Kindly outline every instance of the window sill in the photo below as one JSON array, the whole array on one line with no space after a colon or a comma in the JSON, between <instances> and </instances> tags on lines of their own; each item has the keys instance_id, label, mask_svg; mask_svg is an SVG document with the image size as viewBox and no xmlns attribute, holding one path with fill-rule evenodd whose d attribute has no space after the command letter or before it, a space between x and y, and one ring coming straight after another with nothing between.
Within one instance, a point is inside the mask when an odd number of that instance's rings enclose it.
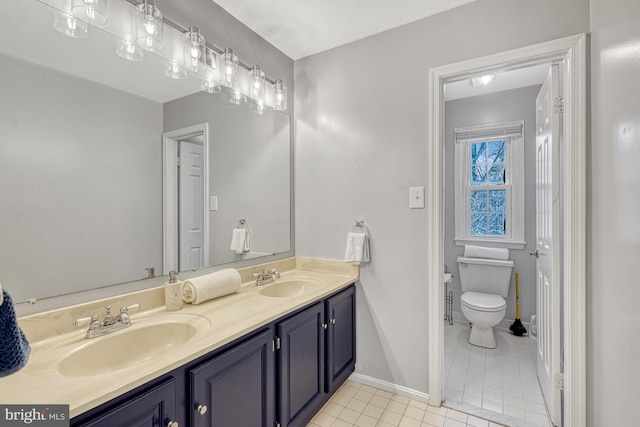
<instances>
[{"instance_id":1,"label":"window sill","mask_svg":"<svg viewBox=\"0 0 640 427\"><path fill-rule=\"evenodd\" d=\"M454 240L457 246L472 245L485 245L491 247L495 247L513 249L518 249L522 250L526 246L526 242L522 241L506 240L500 240L488 238L455 238Z\"/></svg>"}]
</instances>

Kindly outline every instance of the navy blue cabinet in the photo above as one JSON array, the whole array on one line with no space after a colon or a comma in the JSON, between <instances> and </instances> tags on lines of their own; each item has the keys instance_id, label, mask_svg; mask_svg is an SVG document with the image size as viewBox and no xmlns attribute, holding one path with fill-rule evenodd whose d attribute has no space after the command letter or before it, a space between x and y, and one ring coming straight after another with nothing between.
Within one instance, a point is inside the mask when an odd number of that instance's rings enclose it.
<instances>
[{"instance_id":1,"label":"navy blue cabinet","mask_svg":"<svg viewBox=\"0 0 640 427\"><path fill-rule=\"evenodd\" d=\"M71 427L273 427L304 427L355 369L355 286L350 286L328 298L281 319L160 377L153 381L72 419Z\"/></svg>"},{"instance_id":2,"label":"navy blue cabinet","mask_svg":"<svg viewBox=\"0 0 640 427\"><path fill-rule=\"evenodd\" d=\"M326 306L328 328L327 333L327 370L326 393L333 394L355 369L356 352L355 343L355 288L351 286L345 290L327 299Z\"/></svg>"},{"instance_id":3,"label":"navy blue cabinet","mask_svg":"<svg viewBox=\"0 0 640 427\"><path fill-rule=\"evenodd\" d=\"M175 380L171 378L165 381L136 397L123 403L96 417L83 423L78 423L72 422L72 426L93 427L179 427L175 420L176 408L176 387Z\"/></svg>"},{"instance_id":4,"label":"navy blue cabinet","mask_svg":"<svg viewBox=\"0 0 640 427\"><path fill-rule=\"evenodd\" d=\"M275 399L273 331L269 328L258 335L190 371L190 389L188 417L191 421L189 425L195 427L216 427L220 426L247 427L273 427L275 423Z\"/></svg>"},{"instance_id":5,"label":"navy blue cabinet","mask_svg":"<svg viewBox=\"0 0 640 427\"><path fill-rule=\"evenodd\" d=\"M322 405L324 396L325 366L325 331L327 327L325 320L324 303L317 303L294 316L278 324L279 356L279 381L280 387L279 422L282 427L295 426L305 426Z\"/></svg>"}]
</instances>

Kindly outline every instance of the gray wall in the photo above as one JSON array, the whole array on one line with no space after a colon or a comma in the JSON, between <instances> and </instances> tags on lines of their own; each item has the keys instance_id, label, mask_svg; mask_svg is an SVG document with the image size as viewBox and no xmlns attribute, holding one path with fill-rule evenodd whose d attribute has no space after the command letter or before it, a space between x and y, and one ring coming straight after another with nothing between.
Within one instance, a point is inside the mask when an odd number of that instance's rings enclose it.
<instances>
[{"instance_id":1,"label":"gray wall","mask_svg":"<svg viewBox=\"0 0 640 427\"><path fill-rule=\"evenodd\" d=\"M633 333L634 327L640 323L638 304L640 296L640 188L640 80L640 2L633 0L591 0L591 141L587 157L588 194L587 239L588 244L587 311L587 402L589 426L629 426L638 424L638 414L628 396L635 396L640 372L638 365L639 341Z\"/></svg>"},{"instance_id":2,"label":"gray wall","mask_svg":"<svg viewBox=\"0 0 640 427\"><path fill-rule=\"evenodd\" d=\"M251 252L272 254L290 251L290 170L290 135L289 116L279 112L269 111L263 115L253 113L249 105L241 106L230 104L226 96L200 92L164 104L164 124L165 132L176 130L205 122L209 124L209 144L210 196L218 196L218 211L210 211L210 264L220 264L241 260L242 256L230 250L231 234L241 218L245 218L250 230Z\"/></svg>"},{"instance_id":3,"label":"gray wall","mask_svg":"<svg viewBox=\"0 0 640 427\"><path fill-rule=\"evenodd\" d=\"M454 241L455 225L454 217L455 157L454 129L459 127L524 120L525 170L525 240L527 244L523 250L510 249L510 257L515 263L507 304L506 318L510 324L515 317L515 272L519 272L520 280L520 297L521 319L527 322L536 309L535 258L528 254L535 249L535 141L536 98L541 86L537 85L519 89L510 90L494 94L450 101L445 104L445 129L446 135L445 158L445 242L444 251L445 263L454 276L448 288L454 292L454 311L461 312L460 300L461 292L460 276L456 259L464 253L464 247L456 245ZM457 314L456 320L466 320L461 314Z\"/></svg>"},{"instance_id":4,"label":"gray wall","mask_svg":"<svg viewBox=\"0 0 640 427\"><path fill-rule=\"evenodd\" d=\"M6 56L0 56L0 192L2 199L0 214L0 280L17 302L32 297L42 298L146 277L145 267L162 265L161 159L162 105L105 86L57 72Z\"/></svg>"},{"instance_id":5,"label":"gray wall","mask_svg":"<svg viewBox=\"0 0 640 427\"><path fill-rule=\"evenodd\" d=\"M341 259L344 253L345 236L353 220L363 218L370 229L372 263L362 266L357 298L358 373L428 393L428 293L425 268L427 253L426 210L409 210L409 187L426 185L427 178L426 164L428 131L428 72L430 68L578 33L590 31L588 0L543 1L479 0L455 9L318 54L296 61L296 176L296 255Z\"/></svg>"}]
</instances>

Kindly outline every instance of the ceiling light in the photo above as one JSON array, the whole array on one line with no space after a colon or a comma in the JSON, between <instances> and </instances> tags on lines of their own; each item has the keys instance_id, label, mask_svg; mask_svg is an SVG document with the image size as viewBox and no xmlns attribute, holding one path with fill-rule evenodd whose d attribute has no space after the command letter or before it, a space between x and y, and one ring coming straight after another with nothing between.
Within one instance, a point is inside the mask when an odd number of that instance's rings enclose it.
<instances>
[{"instance_id":1,"label":"ceiling light","mask_svg":"<svg viewBox=\"0 0 640 427\"><path fill-rule=\"evenodd\" d=\"M122 58L127 60L136 62L138 61L142 61L144 56L143 51L140 47L126 40L121 40L116 50L116 54Z\"/></svg>"},{"instance_id":2,"label":"ceiling light","mask_svg":"<svg viewBox=\"0 0 640 427\"><path fill-rule=\"evenodd\" d=\"M94 25L104 25L107 23L106 0L73 0L71 10L73 16Z\"/></svg>"},{"instance_id":3,"label":"ceiling light","mask_svg":"<svg viewBox=\"0 0 640 427\"><path fill-rule=\"evenodd\" d=\"M163 49L163 31L162 14L159 9L155 6L153 0L143 0L143 2L136 6L137 10L136 27L137 25L137 34L136 43L145 50L152 51L159 51Z\"/></svg>"},{"instance_id":4,"label":"ceiling light","mask_svg":"<svg viewBox=\"0 0 640 427\"><path fill-rule=\"evenodd\" d=\"M202 71L205 66L206 55L205 46L205 39L199 32L197 27L191 26L188 31L184 33L184 44L183 48L184 54L184 64L187 69L195 72Z\"/></svg>"},{"instance_id":5,"label":"ceiling light","mask_svg":"<svg viewBox=\"0 0 640 427\"><path fill-rule=\"evenodd\" d=\"M276 110L283 111L287 109L287 87L283 83L282 79L276 79L274 86L274 97L273 108Z\"/></svg>"},{"instance_id":6,"label":"ceiling light","mask_svg":"<svg viewBox=\"0 0 640 427\"><path fill-rule=\"evenodd\" d=\"M170 62L166 62L165 67L164 76L174 79L184 79L187 77L187 73L185 69L182 65L176 63Z\"/></svg>"},{"instance_id":7,"label":"ceiling light","mask_svg":"<svg viewBox=\"0 0 640 427\"><path fill-rule=\"evenodd\" d=\"M477 77L471 78L470 81L470 85L474 87L482 86L486 86L496 81L496 74L490 74L492 75L488 75Z\"/></svg>"},{"instance_id":8,"label":"ceiling light","mask_svg":"<svg viewBox=\"0 0 640 427\"><path fill-rule=\"evenodd\" d=\"M85 22L77 19L72 16L55 9L54 14L54 28L58 31L68 36L76 38L84 38L88 36L88 24Z\"/></svg>"}]
</instances>

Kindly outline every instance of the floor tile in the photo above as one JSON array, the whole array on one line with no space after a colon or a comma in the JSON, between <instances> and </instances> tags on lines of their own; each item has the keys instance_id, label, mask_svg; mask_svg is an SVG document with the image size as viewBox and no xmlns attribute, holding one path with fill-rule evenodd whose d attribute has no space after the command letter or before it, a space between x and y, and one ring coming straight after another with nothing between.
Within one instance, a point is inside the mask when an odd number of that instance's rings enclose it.
<instances>
[{"instance_id":1,"label":"floor tile","mask_svg":"<svg viewBox=\"0 0 640 427\"><path fill-rule=\"evenodd\" d=\"M327 414L323 412L319 412L316 416L311 422L321 427L327 427L331 426L331 425L336 418Z\"/></svg>"},{"instance_id":2,"label":"floor tile","mask_svg":"<svg viewBox=\"0 0 640 427\"><path fill-rule=\"evenodd\" d=\"M357 412L362 413L363 411L367 405L368 404L356 398L353 398L346 406L346 408L348 408Z\"/></svg>"},{"instance_id":3,"label":"floor tile","mask_svg":"<svg viewBox=\"0 0 640 427\"><path fill-rule=\"evenodd\" d=\"M420 421L424 418L426 411L426 409L422 409L409 405L406 409L404 413L404 416L408 417L413 418Z\"/></svg>"},{"instance_id":4,"label":"floor tile","mask_svg":"<svg viewBox=\"0 0 640 427\"><path fill-rule=\"evenodd\" d=\"M368 404L365 408L362 413L364 414L372 417L378 419L380 418L384 411L384 409L380 407L370 404Z\"/></svg>"},{"instance_id":5,"label":"floor tile","mask_svg":"<svg viewBox=\"0 0 640 427\"><path fill-rule=\"evenodd\" d=\"M358 390L353 397L356 399L366 402L369 402L373 396L373 393L366 391L362 390Z\"/></svg>"},{"instance_id":6,"label":"floor tile","mask_svg":"<svg viewBox=\"0 0 640 427\"><path fill-rule=\"evenodd\" d=\"M356 426L361 427L375 427L378 422L378 419L369 416L364 414L362 414L358 419L355 424Z\"/></svg>"},{"instance_id":7,"label":"floor tile","mask_svg":"<svg viewBox=\"0 0 640 427\"><path fill-rule=\"evenodd\" d=\"M447 412L446 417L447 419L451 419L463 422L466 422L467 418L467 414L464 413L456 410L449 409Z\"/></svg>"},{"instance_id":8,"label":"floor tile","mask_svg":"<svg viewBox=\"0 0 640 427\"><path fill-rule=\"evenodd\" d=\"M424 418L423 419L423 423L425 423L431 426L439 427L443 427L445 422L445 417L434 413L430 412L427 411Z\"/></svg>"},{"instance_id":9,"label":"floor tile","mask_svg":"<svg viewBox=\"0 0 640 427\"><path fill-rule=\"evenodd\" d=\"M426 403L411 399L408 404L410 406L425 410L426 410L427 406L428 406L427 403Z\"/></svg>"},{"instance_id":10,"label":"floor tile","mask_svg":"<svg viewBox=\"0 0 640 427\"><path fill-rule=\"evenodd\" d=\"M353 424L357 420L360 415L360 413L347 408L346 408L340 413L341 414L337 417L342 420Z\"/></svg>"},{"instance_id":11,"label":"floor tile","mask_svg":"<svg viewBox=\"0 0 640 427\"><path fill-rule=\"evenodd\" d=\"M466 427L466 423L465 423L455 420L448 418L447 418L443 427Z\"/></svg>"},{"instance_id":12,"label":"floor tile","mask_svg":"<svg viewBox=\"0 0 640 427\"><path fill-rule=\"evenodd\" d=\"M408 405L407 404L392 400L388 405L386 409L390 411L395 412L402 414L403 414L406 409Z\"/></svg>"},{"instance_id":13,"label":"floor tile","mask_svg":"<svg viewBox=\"0 0 640 427\"><path fill-rule=\"evenodd\" d=\"M353 423L349 423L340 419L336 419L331 426L332 427L353 427Z\"/></svg>"},{"instance_id":14,"label":"floor tile","mask_svg":"<svg viewBox=\"0 0 640 427\"><path fill-rule=\"evenodd\" d=\"M469 415L466 422L467 426L472 427L488 427L489 423L487 420L483 419L473 416Z\"/></svg>"},{"instance_id":15,"label":"floor tile","mask_svg":"<svg viewBox=\"0 0 640 427\"><path fill-rule=\"evenodd\" d=\"M378 390L374 387L373 387L366 385L361 385L360 390L366 391L371 393L373 394Z\"/></svg>"},{"instance_id":16,"label":"floor tile","mask_svg":"<svg viewBox=\"0 0 640 427\"><path fill-rule=\"evenodd\" d=\"M394 412L389 410L385 410L381 416L379 420L390 424L396 426L399 424L402 417L402 413Z\"/></svg>"},{"instance_id":17,"label":"floor tile","mask_svg":"<svg viewBox=\"0 0 640 427\"><path fill-rule=\"evenodd\" d=\"M390 401L390 398L388 398L382 395L380 395L376 393L371 399L368 403L377 406L381 408L386 408Z\"/></svg>"},{"instance_id":18,"label":"floor tile","mask_svg":"<svg viewBox=\"0 0 640 427\"><path fill-rule=\"evenodd\" d=\"M404 396L397 395L393 395L393 396L391 399L391 400L406 404L409 404L407 403L411 400L408 397Z\"/></svg>"},{"instance_id":19,"label":"floor tile","mask_svg":"<svg viewBox=\"0 0 640 427\"><path fill-rule=\"evenodd\" d=\"M437 414L441 416L446 416L447 410L447 408L443 406L439 406L439 407L429 405L427 408L427 412L429 412Z\"/></svg>"},{"instance_id":20,"label":"floor tile","mask_svg":"<svg viewBox=\"0 0 640 427\"><path fill-rule=\"evenodd\" d=\"M335 417L337 417L341 412L344 408L343 406L336 404L330 401L321 409L321 411Z\"/></svg>"},{"instance_id":21,"label":"floor tile","mask_svg":"<svg viewBox=\"0 0 640 427\"><path fill-rule=\"evenodd\" d=\"M390 393L390 392L378 389L377 391L376 389L375 395L380 396L384 398L390 399L393 395L393 393Z\"/></svg>"},{"instance_id":22,"label":"floor tile","mask_svg":"<svg viewBox=\"0 0 640 427\"><path fill-rule=\"evenodd\" d=\"M337 393L331 398L332 402L342 406L346 406L350 401L352 399L348 396Z\"/></svg>"},{"instance_id":23,"label":"floor tile","mask_svg":"<svg viewBox=\"0 0 640 427\"><path fill-rule=\"evenodd\" d=\"M400 422L399 427L422 427L422 422L418 420L408 417L404 417L403 416Z\"/></svg>"}]
</instances>

